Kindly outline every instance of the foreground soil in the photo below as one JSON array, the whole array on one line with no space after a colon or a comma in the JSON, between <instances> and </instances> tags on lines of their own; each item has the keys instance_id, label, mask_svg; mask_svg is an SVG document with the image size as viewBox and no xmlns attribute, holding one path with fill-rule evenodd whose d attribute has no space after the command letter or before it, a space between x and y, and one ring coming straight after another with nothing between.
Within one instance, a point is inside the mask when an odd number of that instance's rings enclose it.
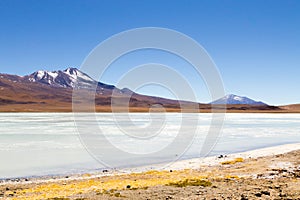
<instances>
[{"instance_id":1,"label":"foreground soil","mask_svg":"<svg viewBox=\"0 0 300 200\"><path fill-rule=\"evenodd\" d=\"M229 160L226 157L218 158L219 164L212 166L202 166L197 169L174 170L166 171L150 171L142 173L137 173L113 175L106 175L99 177L94 177L89 174L82 175L75 180L67 177L61 180L46 180L46 182L38 182L38 180L15 180L15 182L3 182L0 186L0 199L88 199L184 199L240 199L244 200L249 199L300 199L300 150L289 153L257 158L237 158Z\"/></svg>"}]
</instances>

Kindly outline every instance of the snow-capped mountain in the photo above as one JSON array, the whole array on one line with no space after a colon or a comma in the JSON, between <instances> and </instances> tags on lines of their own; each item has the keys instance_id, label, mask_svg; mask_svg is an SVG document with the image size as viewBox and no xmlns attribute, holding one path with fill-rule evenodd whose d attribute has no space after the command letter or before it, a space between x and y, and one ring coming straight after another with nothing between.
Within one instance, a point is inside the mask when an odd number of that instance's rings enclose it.
<instances>
[{"instance_id":1,"label":"snow-capped mountain","mask_svg":"<svg viewBox=\"0 0 300 200\"><path fill-rule=\"evenodd\" d=\"M40 70L29 75L24 77L24 78L29 80L31 82L36 82L46 84L52 86L68 88L72 88L76 87L81 88L89 88L96 84L97 84L97 82L91 78L91 77L75 68L68 68L64 70L63 70L48 72L50 71L44 71Z\"/></svg>"},{"instance_id":2,"label":"snow-capped mountain","mask_svg":"<svg viewBox=\"0 0 300 200\"><path fill-rule=\"evenodd\" d=\"M254 105L268 105L260 101L256 101L246 97L238 96L233 94L229 94L224 97L210 103L213 104L237 104Z\"/></svg>"}]
</instances>

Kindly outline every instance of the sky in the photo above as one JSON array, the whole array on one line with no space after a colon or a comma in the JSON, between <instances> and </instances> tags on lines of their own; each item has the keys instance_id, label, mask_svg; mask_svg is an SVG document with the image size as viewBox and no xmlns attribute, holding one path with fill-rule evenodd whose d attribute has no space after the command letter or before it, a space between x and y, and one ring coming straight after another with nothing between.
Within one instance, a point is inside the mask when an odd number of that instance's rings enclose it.
<instances>
[{"instance_id":1,"label":"sky","mask_svg":"<svg viewBox=\"0 0 300 200\"><path fill-rule=\"evenodd\" d=\"M300 80L300 0L246 0L242 1L224 0L197 0L191 1L151 0L119 0L102 1L89 0L0 0L0 73L5 73L23 75L39 70L60 70L70 67L80 67L87 55L100 43L113 35L130 29L144 27L161 27L176 30L191 37L205 48L217 66L222 78L226 92L244 96L263 101L270 104L277 105L300 103L300 94L299 90ZM114 65L100 81L111 84L115 84L123 73L137 65L150 62L160 62L168 65L183 74L190 82L197 94L198 102L207 102L211 100L203 80L195 75L186 62L166 53L155 51L141 51L120 59ZM166 89L151 87L141 88L138 92L166 97L171 97L170 92Z\"/></svg>"}]
</instances>

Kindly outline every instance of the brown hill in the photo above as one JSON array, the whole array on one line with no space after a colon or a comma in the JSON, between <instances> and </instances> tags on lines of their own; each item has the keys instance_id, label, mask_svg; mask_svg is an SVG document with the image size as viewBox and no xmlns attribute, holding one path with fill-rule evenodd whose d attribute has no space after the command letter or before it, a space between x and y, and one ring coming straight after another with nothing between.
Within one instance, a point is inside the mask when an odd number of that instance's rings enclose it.
<instances>
[{"instance_id":1,"label":"brown hill","mask_svg":"<svg viewBox=\"0 0 300 200\"><path fill-rule=\"evenodd\" d=\"M300 104L294 104L290 105L287 105L278 107L280 108L287 111L287 112L296 113L300 113Z\"/></svg>"}]
</instances>

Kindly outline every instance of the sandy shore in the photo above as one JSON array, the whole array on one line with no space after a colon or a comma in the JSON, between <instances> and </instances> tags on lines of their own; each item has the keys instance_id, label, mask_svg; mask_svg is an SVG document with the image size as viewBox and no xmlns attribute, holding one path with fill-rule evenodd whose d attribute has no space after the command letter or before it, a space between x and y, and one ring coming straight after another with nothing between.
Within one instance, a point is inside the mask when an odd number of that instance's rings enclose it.
<instances>
[{"instance_id":1,"label":"sandy shore","mask_svg":"<svg viewBox=\"0 0 300 200\"><path fill-rule=\"evenodd\" d=\"M72 175L63 177L45 177L4 181L0 185L0 199L114 199L207 199L253 199L257 198L268 199L300 199L300 144L288 144L285 145L255 150L246 152L215 157L200 158L180 161L170 164L164 164L128 169L123 172L117 171L111 171L100 173L76 175ZM153 168L161 170L150 170Z\"/></svg>"}]
</instances>

